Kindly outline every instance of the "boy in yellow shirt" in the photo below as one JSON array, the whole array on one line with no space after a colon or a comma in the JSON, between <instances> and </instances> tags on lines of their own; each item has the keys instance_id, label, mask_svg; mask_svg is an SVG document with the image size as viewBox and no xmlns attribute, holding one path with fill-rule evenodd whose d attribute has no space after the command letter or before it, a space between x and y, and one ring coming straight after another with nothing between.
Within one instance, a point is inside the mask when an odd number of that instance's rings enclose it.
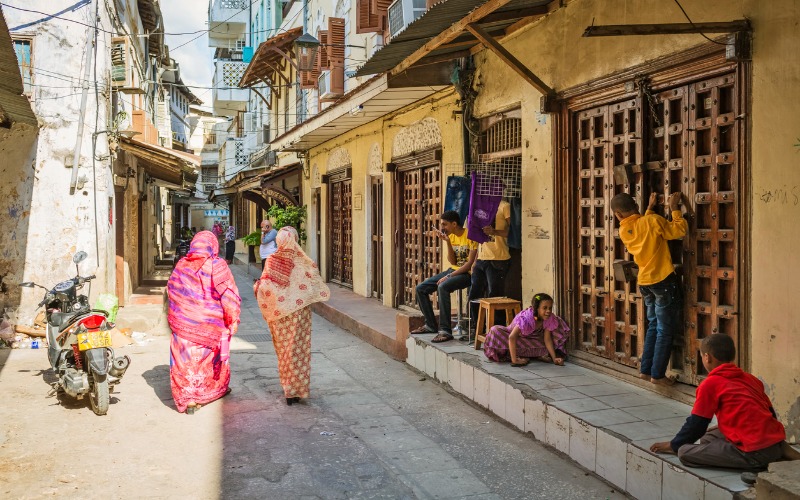
<instances>
[{"instance_id":1,"label":"boy in yellow shirt","mask_svg":"<svg viewBox=\"0 0 800 500\"><path fill-rule=\"evenodd\" d=\"M676 379L665 376L671 352L673 335L680 328L683 301L680 281L675 273L667 241L684 238L687 230L687 224L678 208L680 203L681 193L672 193L668 202L672 217L671 223L653 211L658 199L656 192L651 194L647 211L642 216L634 199L628 193L621 193L612 198L610 208L620 222L619 235L628 252L633 255L639 270L637 280L645 305L648 323L640 366L640 377L658 385L673 385Z\"/></svg>"},{"instance_id":2,"label":"boy in yellow shirt","mask_svg":"<svg viewBox=\"0 0 800 500\"><path fill-rule=\"evenodd\" d=\"M432 333L437 332L436 321L430 296L434 292L438 292L439 310L438 334L431 342L445 342L453 339L451 320L451 307L450 294L455 291L467 288L471 281L470 274L477 252L477 243L467 238L467 231L461 224L460 215L454 211L445 211L440 218L440 230L437 235L445 244L450 267L443 272L429 278L425 280L416 287L416 299L425 319L425 324L420 328L411 332L413 334Z\"/></svg>"}]
</instances>

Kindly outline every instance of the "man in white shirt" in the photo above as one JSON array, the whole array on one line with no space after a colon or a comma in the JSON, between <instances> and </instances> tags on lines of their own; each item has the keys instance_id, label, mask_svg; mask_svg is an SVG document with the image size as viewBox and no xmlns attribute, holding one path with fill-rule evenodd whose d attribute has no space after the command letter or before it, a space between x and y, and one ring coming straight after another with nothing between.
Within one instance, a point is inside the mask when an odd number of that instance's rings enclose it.
<instances>
[{"instance_id":1,"label":"man in white shirt","mask_svg":"<svg viewBox=\"0 0 800 500\"><path fill-rule=\"evenodd\" d=\"M264 219L261 224L261 244L259 249L263 271L267 257L277 250L277 246L275 240L278 233L272 226L270 219Z\"/></svg>"}]
</instances>

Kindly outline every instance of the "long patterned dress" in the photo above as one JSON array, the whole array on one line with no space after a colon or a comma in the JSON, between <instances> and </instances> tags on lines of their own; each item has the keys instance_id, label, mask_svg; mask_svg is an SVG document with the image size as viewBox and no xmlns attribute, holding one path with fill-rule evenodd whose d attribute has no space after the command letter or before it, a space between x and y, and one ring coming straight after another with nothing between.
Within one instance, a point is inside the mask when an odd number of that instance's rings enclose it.
<instances>
[{"instance_id":1,"label":"long patterned dress","mask_svg":"<svg viewBox=\"0 0 800 500\"><path fill-rule=\"evenodd\" d=\"M278 361L279 378L286 398L298 397L303 398L309 398L311 347L311 312L310 307L305 307L289 315L268 323Z\"/></svg>"},{"instance_id":2,"label":"long patterned dress","mask_svg":"<svg viewBox=\"0 0 800 500\"><path fill-rule=\"evenodd\" d=\"M569 339L570 329L564 320L553 313L545 322L537 321L531 307L519 313L508 327L497 325L492 327L486 337L484 344L484 353L488 359L498 362L510 361L509 340L510 334L515 326L520 327L520 335L517 341L517 356L527 358L535 358L548 355L544 340L544 333L546 329L551 331L556 354L561 357L566 357L566 346Z\"/></svg>"}]
</instances>

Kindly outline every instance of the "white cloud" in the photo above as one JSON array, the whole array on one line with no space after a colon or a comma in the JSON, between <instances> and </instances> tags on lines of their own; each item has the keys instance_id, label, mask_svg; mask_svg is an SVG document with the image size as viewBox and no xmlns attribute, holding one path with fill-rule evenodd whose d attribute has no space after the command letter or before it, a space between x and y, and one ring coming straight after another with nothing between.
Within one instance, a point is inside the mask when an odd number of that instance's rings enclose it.
<instances>
[{"instance_id":1,"label":"white cloud","mask_svg":"<svg viewBox=\"0 0 800 500\"><path fill-rule=\"evenodd\" d=\"M180 64L182 78L185 84L200 87L208 87L212 86L213 70L213 49L208 47L208 38L207 33L188 35L166 35L166 42L170 50L170 56ZM166 33L180 33L191 32L208 29L208 3L197 0L163 0L160 4ZM204 102L204 107L211 107L212 90L197 88L189 89Z\"/></svg>"}]
</instances>

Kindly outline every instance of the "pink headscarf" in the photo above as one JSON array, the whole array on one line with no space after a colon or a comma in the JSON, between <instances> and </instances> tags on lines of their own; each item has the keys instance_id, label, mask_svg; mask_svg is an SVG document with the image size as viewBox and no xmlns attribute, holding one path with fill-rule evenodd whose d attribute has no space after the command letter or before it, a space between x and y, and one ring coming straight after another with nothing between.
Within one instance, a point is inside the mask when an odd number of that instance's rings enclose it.
<instances>
[{"instance_id":1,"label":"pink headscarf","mask_svg":"<svg viewBox=\"0 0 800 500\"><path fill-rule=\"evenodd\" d=\"M213 348L219 347L221 339L235 332L239 319L241 299L232 274L225 261L218 257L219 247L217 239L211 231L200 231L192 240L189 253L178 262L169 279L167 287L169 298L169 306L168 321L171 328L179 337Z\"/></svg>"},{"instance_id":2,"label":"pink headscarf","mask_svg":"<svg viewBox=\"0 0 800 500\"><path fill-rule=\"evenodd\" d=\"M317 266L305 253L299 245L297 231L292 227L288 226L281 229L276 237L277 251L267 258L262 276L254 285L254 291L264 319L268 322L274 321L319 301L328 301L331 292L320 275Z\"/></svg>"}]
</instances>

